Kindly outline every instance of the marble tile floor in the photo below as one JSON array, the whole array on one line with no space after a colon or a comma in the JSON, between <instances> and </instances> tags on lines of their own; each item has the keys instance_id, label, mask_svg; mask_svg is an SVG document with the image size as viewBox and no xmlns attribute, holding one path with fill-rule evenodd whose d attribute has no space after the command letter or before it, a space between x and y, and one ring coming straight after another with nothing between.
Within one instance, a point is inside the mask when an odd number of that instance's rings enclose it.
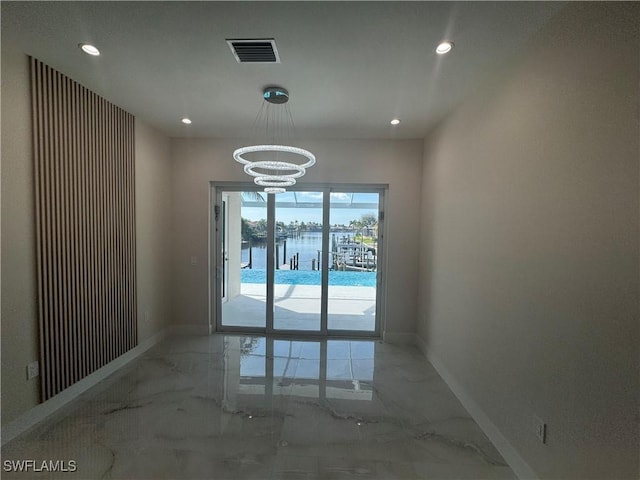
<instances>
[{"instance_id":1,"label":"marble tile floor","mask_svg":"<svg viewBox=\"0 0 640 480\"><path fill-rule=\"evenodd\" d=\"M8 460L34 460L41 470L42 461L63 461L65 466L75 465L74 472L2 472L2 478L163 479L510 479L517 477L433 368L415 348L372 341L275 339L249 336L215 335L208 337L178 337L165 340L30 431L2 447L3 468Z\"/></svg>"}]
</instances>

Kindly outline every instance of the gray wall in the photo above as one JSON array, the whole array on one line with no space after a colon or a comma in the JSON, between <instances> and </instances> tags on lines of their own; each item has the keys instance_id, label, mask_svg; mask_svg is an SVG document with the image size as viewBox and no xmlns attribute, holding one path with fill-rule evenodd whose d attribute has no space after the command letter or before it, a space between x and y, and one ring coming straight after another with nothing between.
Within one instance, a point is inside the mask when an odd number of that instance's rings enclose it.
<instances>
[{"instance_id":1,"label":"gray wall","mask_svg":"<svg viewBox=\"0 0 640 480\"><path fill-rule=\"evenodd\" d=\"M2 424L9 422L39 403L39 378L26 381L26 364L39 359L36 280L33 169L29 68L27 56L8 43L2 42L2 163L1 167L2 187L2 271L1 357L2 361ZM169 301L170 207L170 156L169 140L140 121L136 119L136 215L139 342L158 332L169 321ZM150 311L149 321L145 321L144 310Z\"/></svg>"},{"instance_id":2,"label":"gray wall","mask_svg":"<svg viewBox=\"0 0 640 480\"><path fill-rule=\"evenodd\" d=\"M438 360L541 478L638 478L639 219L638 24L640 9L631 4L579 3L570 5L535 38L529 53L516 61L507 73L484 84L425 140L423 187L419 332L431 355ZM548 423L548 444L538 443L531 420L535 413Z\"/></svg>"},{"instance_id":3,"label":"gray wall","mask_svg":"<svg viewBox=\"0 0 640 480\"><path fill-rule=\"evenodd\" d=\"M170 140L162 134L150 127L136 117L136 219L138 334L140 342L158 332L170 323L171 305L170 275L171 265L171 217L171 181Z\"/></svg>"},{"instance_id":4,"label":"gray wall","mask_svg":"<svg viewBox=\"0 0 640 480\"><path fill-rule=\"evenodd\" d=\"M35 224L34 210L33 167L29 66L27 57L3 41L1 59L2 101L1 124L2 128L1 201L1 297L1 301L2 425L38 403L39 395L39 378L26 380L26 364L39 359L38 327L36 293Z\"/></svg>"},{"instance_id":5,"label":"gray wall","mask_svg":"<svg viewBox=\"0 0 640 480\"><path fill-rule=\"evenodd\" d=\"M388 234L386 241L388 256L388 274L386 315L389 338L395 341L413 340L417 310L418 248L420 194L423 145L422 140L389 141L375 140L321 140L301 142L301 146L307 148L317 156L318 161L298 183L389 183L387 222ZM206 327L208 323L208 262L209 181L252 181L232 157L233 150L245 144L247 140L183 139L172 139L173 234L174 238L173 270L174 314L175 322ZM190 265L190 257L197 257L197 265Z\"/></svg>"}]
</instances>

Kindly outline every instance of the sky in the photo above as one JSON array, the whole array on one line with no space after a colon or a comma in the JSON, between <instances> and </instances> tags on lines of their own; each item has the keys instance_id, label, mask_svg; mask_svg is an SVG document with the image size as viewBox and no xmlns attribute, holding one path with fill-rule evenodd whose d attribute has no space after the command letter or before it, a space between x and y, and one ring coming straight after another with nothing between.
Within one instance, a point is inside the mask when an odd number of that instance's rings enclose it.
<instances>
[{"instance_id":1,"label":"sky","mask_svg":"<svg viewBox=\"0 0 640 480\"><path fill-rule=\"evenodd\" d=\"M276 196L276 221L288 224L295 220L307 222L312 221L322 224L322 192L294 192L287 192ZM332 192L330 201L332 206L346 206L352 203L359 204L368 204L366 208L330 208L330 224L343 224L348 225L351 220L358 220L363 214L370 213L377 214L377 208L379 193L352 193ZM252 221L266 219L266 201L263 207L242 207L242 217ZM295 202L299 203L311 203L316 204L311 208L287 208L277 205L284 202Z\"/></svg>"}]
</instances>

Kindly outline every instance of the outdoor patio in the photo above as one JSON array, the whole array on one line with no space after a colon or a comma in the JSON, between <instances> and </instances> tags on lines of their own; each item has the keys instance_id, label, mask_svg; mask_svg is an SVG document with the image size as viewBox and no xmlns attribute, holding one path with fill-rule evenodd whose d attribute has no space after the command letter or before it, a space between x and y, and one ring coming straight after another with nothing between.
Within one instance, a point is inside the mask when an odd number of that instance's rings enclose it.
<instances>
[{"instance_id":1,"label":"outdoor patio","mask_svg":"<svg viewBox=\"0 0 640 480\"><path fill-rule=\"evenodd\" d=\"M328 295L328 328L334 330L375 331L376 288L359 286L329 286ZM276 284L274 295L274 328L281 330L295 330L312 331L320 329L320 285L302 285ZM264 327L266 311L266 288L265 284L249 283L241 283L241 294L224 303L222 307L222 322L224 326L253 327Z\"/></svg>"}]
</instances>

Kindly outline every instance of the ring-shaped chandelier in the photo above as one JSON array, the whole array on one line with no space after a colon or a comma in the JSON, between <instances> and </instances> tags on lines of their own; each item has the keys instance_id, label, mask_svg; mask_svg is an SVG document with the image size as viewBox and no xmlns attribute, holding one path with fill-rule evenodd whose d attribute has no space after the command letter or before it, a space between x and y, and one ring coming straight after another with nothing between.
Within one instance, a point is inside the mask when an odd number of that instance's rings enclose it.
<instances>
[{"instance_id":1,"label":"ring-shaped chandelier","mask_svg":"<svg viewBox=\"0 0 640 480\"><path fill-rule=\"evenodd\" d=\"M242 147L234 151L233 156L236 161L243 164L250 164L255 162L247 159L242 156L248 153L261 152L281 152L299 155L306 158L308 162L301 164L294 164L290 162L279 161L274 163L286 163L292 165L296 165L304 169L311 167L316 164L316 157L310 152L304 149L297 147L282 145L254 145L250 146Z\"/></svg>"},{"instance_id":2,"label":"ring-shaped chandelier","mask_svg":"<svg viewBox=\"0 0 640 480\"><path fill-rule=\"evenodd\" d=\"M265 187L264 190L266 193L270 193L277 194L286 192L286 189L281 187Z\"/></svg>"},{"instance_id":3,"label":"ring-shaped chandelier","mask_svg":"<svg viewBox=\"0 0 640 480\"><path fill-rule=\"evenodd\" d=\"M256 177L260 177L272 175L272 174L256 171L256 169L263 170L277 170L279 176L285 176L293 178L301 178L305 173L305 168L291 163L279 161L257 161L245 165L244 170L246 174ZM291 170L295 170L295 173L282 173Z\"/></svg>"},{"instance_id":4,"label":"ring-shaped chandelier","mask_svg":"<svg viewBox=\"0 0 640 480\"><path fill-rule=\"evenodd\" d=\"M268 175L270 176L256 177L253 181L258 185L268 187L279 187L281 188L294 185L296 183L296 179L294 178L284 176Z\"/></svg>"},{"instance_id":5,"label":"ring-shaped chandelier","mask_svg":"<svg viewBox=\"0 0 640 480\"><path fill-rule=\"evenodd\" d=\"M254 177L254 183L265 187L264 192L276 194L286 191L285 187L296 184L296 179L303 176L308 168L316 164L316 158L311 152L298 147L276 143L278 134L294 129L293 121L288 106L285 105L289 99L288 91L281 87L266 87L263 92L263 107L259 112L254 125L258 124L266 105L266 117L264 121L266 126L267 134L271 134L270 140L274 143L257 144L238 148L233 153L233 157L238 163L243 164L245 173ZM251 160L245 156L255 153L271 154L273 159ZM295 163L295 161L285 161L297 156L302 158L303 163ZM281 110L274 113L273 118L269 118L274 108ZM281 159L280 154L286 154L286 160ZM281 107L272 107L272 105L284 105ZM282 110L286 111L286 115L282 114ZM283 122L287 125L277 125Z\"/></svg>"}]
</instances>

